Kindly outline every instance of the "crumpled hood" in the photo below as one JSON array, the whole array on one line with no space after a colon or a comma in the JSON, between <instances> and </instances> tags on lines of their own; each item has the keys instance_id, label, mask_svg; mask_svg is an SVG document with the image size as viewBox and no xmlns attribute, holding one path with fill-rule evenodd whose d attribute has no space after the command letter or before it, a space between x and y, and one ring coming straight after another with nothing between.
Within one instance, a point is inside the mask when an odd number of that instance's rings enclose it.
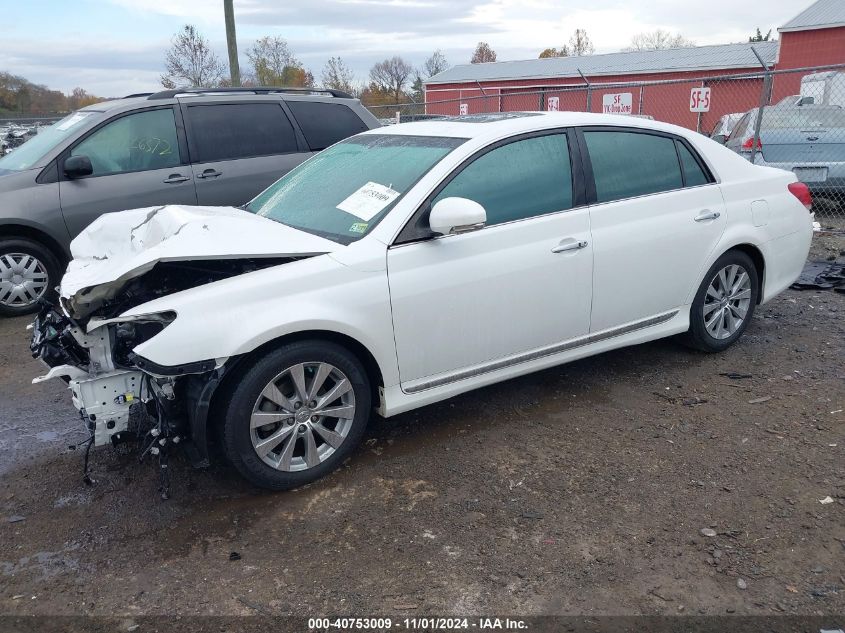
<instances>
[{"instance_id":1,"label":"crumpled hood","mask_svg":"<svg viewBox=\"0 0 845 633\"><path fill-rule=\"evenodd\" d=\"M92 223L71 242L72 259L61 282L60 294L63 299L72 300L81 291L103 285L114 288L150 270L157 262L220 259L301 256L324 254L342 248L339 244L236 208L170 205L104 214ZM95 290L86 293L85 301L108 291L104 288L102 293Z\"/></svg>"}]
</instances>

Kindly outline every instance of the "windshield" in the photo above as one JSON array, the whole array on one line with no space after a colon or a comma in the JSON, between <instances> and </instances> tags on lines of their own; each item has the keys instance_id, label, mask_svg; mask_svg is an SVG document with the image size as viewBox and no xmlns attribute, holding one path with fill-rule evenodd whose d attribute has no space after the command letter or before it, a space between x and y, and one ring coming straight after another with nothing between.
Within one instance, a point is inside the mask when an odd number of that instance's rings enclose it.
<instances>
[{"instance_id":1,"label":"windshield","mask_svg":"<svg viewBox=\"0 0 845 633\"><path fill-rule=\"evenodd\" d=\"M467 139L379 134L366 134L347 139L317 154L273 184L247 205L247 210L289 226L345 244L361 238L377 224L413 185L447 154Z\"/></svg>"},{"instance_id":2,"label":"windshield","mask_svg":"<svg viewBox=\"0 0 845 633\"><path fill-rule=\"evenodd\" d=\"M0 159L0 170L22 171L32 168L42 157L79 128L83 121L98 113L92 111L74 113L48 127L43 128L33 137Z\"/></svg>"}]
</instances>

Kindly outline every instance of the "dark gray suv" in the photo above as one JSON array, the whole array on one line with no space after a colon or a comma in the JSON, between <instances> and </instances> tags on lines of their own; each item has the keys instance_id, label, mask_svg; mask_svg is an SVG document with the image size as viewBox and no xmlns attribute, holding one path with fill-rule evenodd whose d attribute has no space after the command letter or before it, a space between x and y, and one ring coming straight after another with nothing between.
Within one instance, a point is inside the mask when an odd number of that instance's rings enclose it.
<instances>
[{"instance_id":1,"label":"dark gray suv","mask_svg":"<svg viewBox=\"0 0 845 633\"><path fill-rule=\"evenodd\" d=\"M253 88L169 90L152 94L135 95L86 107L50 126L0 160L0 316L13 316L35 311L38 300L51 292L70 258L69 245L73 238L102 213L167 204L237 206L245 203L313 153L356 133L379 126L377 119L349 94L330 90Z\"/></svg>"}]
</instances>

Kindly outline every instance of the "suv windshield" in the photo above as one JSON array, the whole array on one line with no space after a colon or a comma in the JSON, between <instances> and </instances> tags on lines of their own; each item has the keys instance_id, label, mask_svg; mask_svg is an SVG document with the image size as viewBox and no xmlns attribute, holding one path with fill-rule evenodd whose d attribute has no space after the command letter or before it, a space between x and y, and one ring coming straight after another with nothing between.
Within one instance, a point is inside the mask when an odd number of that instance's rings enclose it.
<instances>
[{"instance_id":1,"label":"suv windshield","mask_svg":"<svg viewBox=\"0 0 845 633\"><path fill-rule=\"evenodd\" d=\"M295 228L346 244L361 238L377 224L413 185L447 154L466 140L459 138L366 134L347 139L314 156L269 187L246 206L247 210Z\"/></svg>"},{"instance_id":2,"label":"suv windshield","mask_svg":"<svg viewBox=\"0 0 845 633\"><path fill-rule=\"evenodd\" d=\"M91 111L82 111L73 113L50 126L42 129L40 132L7 155L0 158L0 170L23 171L31 168L47 153L79 128L82 123L99 112Z\"/></svg>"}]
</instances>

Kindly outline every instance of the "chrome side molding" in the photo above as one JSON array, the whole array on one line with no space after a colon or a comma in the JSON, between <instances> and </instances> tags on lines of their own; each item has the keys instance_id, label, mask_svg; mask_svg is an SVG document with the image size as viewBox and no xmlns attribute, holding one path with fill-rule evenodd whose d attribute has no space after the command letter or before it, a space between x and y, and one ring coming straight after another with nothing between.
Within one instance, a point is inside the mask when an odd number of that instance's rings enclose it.
<instances>
[{"instance_id":1,"label":"chrome side molding","mask_svg":"<svg viewBox=\"0 0 845 633\"><path fill-rule=\"evenodd\" d=\"M475 367L454 372L434 378L413 381L402 387L406 393L416 393L505 368L522 363L531 361L602 341L667 322L678 314L679 310L674 310L666 313L638 321L606 331L569 340L559 344L534 350L517 355L489 362Z\"/></svg>"}]
</instances>

